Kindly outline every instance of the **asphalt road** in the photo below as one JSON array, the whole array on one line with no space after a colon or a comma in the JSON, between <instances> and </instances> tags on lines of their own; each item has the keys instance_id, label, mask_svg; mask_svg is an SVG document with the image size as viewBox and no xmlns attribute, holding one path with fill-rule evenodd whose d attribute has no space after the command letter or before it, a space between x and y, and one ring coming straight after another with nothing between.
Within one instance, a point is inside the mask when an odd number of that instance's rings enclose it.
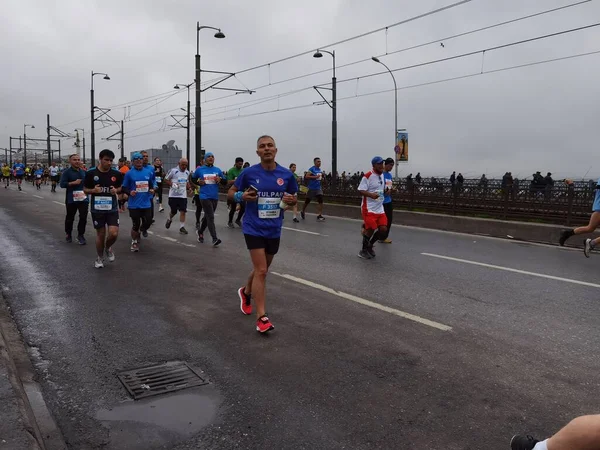
<instances>
[{"instance_id":1,"label":"asphalt road","mask_svg":"<svg viewBox=\"0 0 600 450\"><path fill-rule=\"evenodd\" d=\"M0 188L0 280L40 376L46 400L71 449L229 449L233 448L338 449L505 449L512 434L525 431L545 437L575 416L598 412L600 282L596 278L598 258L587 259L574 250L394 226L391 245L378 245L376 260L359 260L359 222L329 217L325 223L316 223L314 214L298 225L287 216L282 244L268 279L268 312L277 329L267 337L254 332L254 320L241 314L236 294L251 268L240 230L226 229L226 208L220 203L217 230L224 243L218 248L195 242L195 235L180 236L176 227L164 229L164 214L156 213L157 222L137 255L129 252L129 218L122 215L121 237L114 248L118 259L101 270L94 269L93 230L88 226L88 246L63 243L64 193L51 194L47 185L40 193L26 185L24 193ZM175 360L183 360L207 374L211 385L133 403L116 377L117 371ZM191 213L186 226L194 228Z\"/></svg>"}]
</instances>

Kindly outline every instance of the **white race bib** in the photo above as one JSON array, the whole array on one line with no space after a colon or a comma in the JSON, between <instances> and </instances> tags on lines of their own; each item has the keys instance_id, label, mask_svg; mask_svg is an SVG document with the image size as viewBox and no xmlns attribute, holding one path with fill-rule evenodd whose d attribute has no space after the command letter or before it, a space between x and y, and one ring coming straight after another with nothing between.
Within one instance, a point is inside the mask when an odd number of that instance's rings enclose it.
<instances>
[{"instance_id":1,"label":"white race bib","mask_svg":"<svg viewBox=\"0 0 600 450\"><path fill-rule=\"evenodd\" d=\"M156 183L160 183L162 182L162 178L160 177L155 177Z\"/></svg>"},{"instance_id":2,"label":"white race bib","mask_svg":"<svg viewBox=\"0 0 600 450\"><path fill-rule=\"evenodd\" d=\"M143 193L147 193L149 190L149 185L148 181L136 181L136 189L135 187L136 192Z\"/></svg>"},{"instance_id":3,"label":"white race bib","mask_svg":"<svg viewBox=\"0 0 600 450\"><path fill-rule=\"evenodd\" d=\"M113 200L111 196L98 196L94 197L94 209L98 211L111 211L113 207Z\"/></svg>"},{"instance_id":4,"label":"white race bib","mask_svg":"<svg viewBox=\"0 0 600 450\"><path fill-rule=\"evenodd\" d=\"M317 176L316 180L320 181L321 179L322 181L322 173L318 173L316 174Z\"/></svg>"},{"instance_id":5,"label":"white race bib","mask_svg":"<svg viewBox=\"0 0 600 450\"><path fill-rule=\"evenodd\" d=\"M386 189L387 189L391 190L392 188L393 181L389 179L388 180L387 178L385 183Z\"/></svg>"},{"instance_id":6,"label":"white race bib","mask_svg":"<svg viewBox=\"0 0 600 450\"><path fill-rule=\"evenodd\" d=\"M270 198L258 197L258 217L262 219L270 219L279 218L281 209L280 210L279 204L281 199L276 197L277 198Z\"/></svg>"},{"instance_id":7,"label":"white race bib","mask_svg":"<svg viewBox=\"0 0 600 450\"><path fill-rule=\"evenodd\" d=\"M216 179L217 175L215 174L205 174L203 177L205 183L208 184L216 184Z\"/></svg>"},{"instance_id":8,"label":"white race bib","mask_svg":"<svg viewBox=\"0 0 600 450\"><path fill-rule=\"evenodd\" d=\"M76 202L83 201L86 199L86 195L83 190L76 190L78 191L73 191L73 201ZM112 206L112 201L111 204Z\"/></svg>"}]
</instances>

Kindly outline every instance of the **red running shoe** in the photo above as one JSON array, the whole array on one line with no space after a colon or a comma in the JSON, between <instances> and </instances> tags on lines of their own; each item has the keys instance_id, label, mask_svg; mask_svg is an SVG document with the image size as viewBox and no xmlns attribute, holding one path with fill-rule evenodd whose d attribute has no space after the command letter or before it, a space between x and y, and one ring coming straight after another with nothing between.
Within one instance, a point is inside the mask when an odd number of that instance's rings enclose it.
<instances>
[{"instance_id":1,"label":"red running shoe","mask_svg":"<svg viewBox=\"0 0 600 450\"><path fill-rule=\"evenodd\" d=\"M274 329L274 327L271 323L269 319L266 315L262 315L257 321L256 326L256 330L261 333L265 333Z\"/></svg>"},{"instance_id":2,"label":"red running shoe","mask_svg":"<svg viewBox=\"0 0 600 450\"><path fill-rule=\"evenodd\" d=\"M238 289L238 295L240 299L240 307L243 314L248 315L252 314L252 312L251 295L249 295L245 294L244 289L245 291L245 286Z\"/></svg>"}]
</instances>

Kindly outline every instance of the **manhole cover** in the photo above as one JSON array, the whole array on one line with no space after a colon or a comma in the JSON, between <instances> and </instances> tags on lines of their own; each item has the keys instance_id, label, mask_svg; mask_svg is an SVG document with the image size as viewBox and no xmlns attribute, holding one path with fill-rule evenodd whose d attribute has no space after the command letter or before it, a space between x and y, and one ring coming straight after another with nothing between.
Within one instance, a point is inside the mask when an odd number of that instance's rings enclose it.
<instances>
[{"instance_id":1,"label":"manhole cover","mask_svg":"<svg viewBox=\"0 0 600 450\"><path fill-rule=\"evenodd\" d=\"M118 373L117 376L132 397L136 400L147 397L171 392L192 387L208 384L208 382L199 375L184 362L169 362L164 364L125 371Z\"/></svg>"}]
</instances>

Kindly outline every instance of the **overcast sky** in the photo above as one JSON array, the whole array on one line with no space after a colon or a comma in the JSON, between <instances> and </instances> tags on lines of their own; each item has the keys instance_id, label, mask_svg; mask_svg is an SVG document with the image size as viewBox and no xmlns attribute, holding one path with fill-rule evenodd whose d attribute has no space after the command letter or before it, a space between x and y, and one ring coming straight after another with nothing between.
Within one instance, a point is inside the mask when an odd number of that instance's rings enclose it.
<instances>
[{"instance_id":1,"label":"overcast sky","mask_svg":"<svg viewBox=\"0 0 600 450\"><path fill-rule=\"evenodd\" d=\"M51 115L51 124L70 134L76 127L85 128L89 154L90 71L109 73L110 82L95 76L96 105L112 109L111 114L117 120L125 119L125 152L157 147L172 139L185 150L185 129L169 129L174 122L169 116L187 103L186 90L172 91L173 84L193 81L196 23L221 28L227 39L215 39L211 30L201 30L202 69L235 72L314 49L452 4L454 0L304 0L300 2L289 0L177 0L154 2L139 0L3 0L0 21L0 59L4 62L0 77L0 146L9 146L9 137L22 135L24 122L37 126L27 136L45 138L46 113ZM553 172L555 177L599 177L600 163L594 161L598 119L600 54L492 73L497 69L600 50L600 27L484 53L482 75L411 88L406 87L482 72L482 54L395 73L398 89L398 127L409 130L410 163L400 165L400 173L445 176L455 170L469 177L496 176L508 171L523 179L536 170ZM331 82L331 56L315 59L310 54L241 74L219 85L230 88L260 88L252 95L232 95L226 91L209 90L203 94L203 146L216 154L216 164L227 170L238 155L254 163L256 137L271 133L277 140L279 164L297 163L301 171L310 166L315 155L321 157L326 171L331 168L331 109L326 105L313 105L321 99L312 86ZM378 55L392 70L595 23L600 15L599 0L471 35L385 56L391 52L575 2L570 0L474 0L468 3L413 22L326 49L335 50L338 67ZM340 81L386 70L371 60L338 69L338 171L368 170L373 155L392 156L394 143L394 84L389 74L344 82ZM117 142L101 141L118 130L97 123L96 147L117 150ZM284 83L275 82L321 70L326 72ZM144 103L138 100L170 92L175 94ZM258 113L305 105L310 106L265 114ZM73 140L63 142L63 149L70 149ZM215 76L203 73L203 81ZM192 124L192 155L195 140Z\"/></svg>"}]
</instances>

